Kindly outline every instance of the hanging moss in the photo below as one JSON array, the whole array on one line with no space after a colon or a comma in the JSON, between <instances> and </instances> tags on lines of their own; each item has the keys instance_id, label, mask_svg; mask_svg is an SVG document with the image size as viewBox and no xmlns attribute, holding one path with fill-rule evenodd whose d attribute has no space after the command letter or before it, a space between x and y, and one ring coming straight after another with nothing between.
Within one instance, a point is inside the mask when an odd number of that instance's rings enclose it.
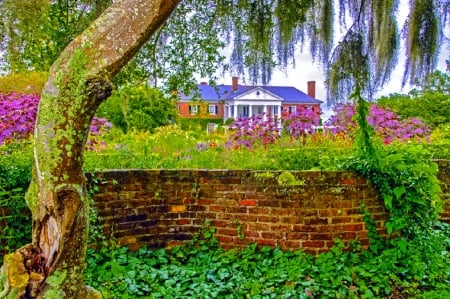
<instances>
[{"instance_id":1,"label":"hanging moss","mask_svg":"<svg viewBox=\"0 0 450 299\"><path fill-rule=\"evenodd\" d=\"M417 81L424 82L427 74L431 73L436 63L436 55L438 51L439 39L439 23L437 9L434 1L424 0L414 0L412 2L410 19L407 27L408 33L408 39L406 56L407 58L407 67L404 76L404 80L409 77L409 82L414 83Z\"/></svg>"}]
</instances>

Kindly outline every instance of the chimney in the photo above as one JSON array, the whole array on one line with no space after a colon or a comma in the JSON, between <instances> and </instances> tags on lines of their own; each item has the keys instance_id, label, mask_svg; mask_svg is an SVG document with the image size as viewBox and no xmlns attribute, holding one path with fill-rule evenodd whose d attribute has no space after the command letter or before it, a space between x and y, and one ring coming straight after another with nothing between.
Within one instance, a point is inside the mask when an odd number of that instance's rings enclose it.
<instances>
[{"instance_id":1,"label":"chimney","mask_svg":"<svg viewBox=\"0 0 450 299\"><path fill-rule=\"evenodd\" d=\"M200 85L207 85L207 82L202 81L201 83L200 81Z\"/></svg>"},{"instance_id":2,"label":"chimney","mask_svg":"<svg viewBox=\"0 0 450 299\"><path fill-rule=\"evenodd\" d=\"M237 91L238 89L238 77L234 77L236 76L232 77L232 89L233 91Z\"/></svg>"},{"instance_id":3,"label":"chimney","mask_svg":"<svg viewBox=\"0 0 450 299\"><path fill-rule=\"evenodd\" d=\"M308 81L307 83L308 89L307 89L308 91L307 92L309 96L315 99L316 85L315 87L316 83L315 81Z\"/></svg>"}]
</instances>

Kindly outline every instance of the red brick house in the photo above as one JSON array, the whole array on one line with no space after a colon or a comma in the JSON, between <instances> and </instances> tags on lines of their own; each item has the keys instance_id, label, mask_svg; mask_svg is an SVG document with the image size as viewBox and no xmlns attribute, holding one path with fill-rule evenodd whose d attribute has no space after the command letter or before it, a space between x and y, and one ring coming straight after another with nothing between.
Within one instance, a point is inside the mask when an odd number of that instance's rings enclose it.
<instances>
[{"instance_id":1,"label":"red brick house","mask_svg":"<svg viewBox=\"0 0 450 299\"><path fill-rule=\"evenodd\" d=\"M237 77L232 77L232 85L221 85L213 87L205 83L198 84L199 92L197 97L180 95L178 107L181 116L186 118L195 117L214 118L223 119L224 123L229 118L249 117L263 113L271 118L280 117L282 113L290 113L300 108L311 108L319 118L321 111L320 104L323 102L315 98L315 81L308 81L308 94L289 86L259 86L239 85Z\"/></svg>"}]
</instances>

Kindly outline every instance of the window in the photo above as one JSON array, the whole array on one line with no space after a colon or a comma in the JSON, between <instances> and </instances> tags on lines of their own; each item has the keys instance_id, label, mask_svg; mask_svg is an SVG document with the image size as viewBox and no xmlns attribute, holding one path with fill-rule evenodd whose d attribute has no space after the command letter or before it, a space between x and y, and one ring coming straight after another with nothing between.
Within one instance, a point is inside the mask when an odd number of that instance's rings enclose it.
<instances>
[{"instance_id":1,"label":"window","mask_svg":"<svg viewBox=\"0 0 450 299\"><path fill-rule=\"evenodd\" d=\"M273 109L273 114L276 115L278 114L278 106L274 106Z\"/></svg>"},{"instance_id":2,"label":"window","mask_svg":"<svg viewBox=\"0 0 450 299\"><path fill-rule=\"evenodd\" d=\"M199 106L197 105L189 105L189 114L198 114Z\"/></svg>"},{"instance_id":3,"label":"window","mask_svg":"<svg viewBox=\"0 0 450 299\"><path fill-rule=\"evenodd\" d=\"M289 109L290 114L291 113L295 113L297 109L297 107L295 106L290 106Z\"/></svg>"},{"instance_id":4,"label":"window","mask_svg":"<svg viewBox=\"0 0 450 299\"><path fill-rule=\"evenodd\" d=\"M210 115L217 115L218 113L218 109L217 105L209 105L208 110Z\"/></svg>"},{"instance_id":5,"label":"window","mask_svg":"<svg viewBox=\"0 0 450 299\"><path fill-rule=\"evenodd\" d=\"M243 106L243 117L249 117L249 106Z\"/></svg>"}]
</instances>

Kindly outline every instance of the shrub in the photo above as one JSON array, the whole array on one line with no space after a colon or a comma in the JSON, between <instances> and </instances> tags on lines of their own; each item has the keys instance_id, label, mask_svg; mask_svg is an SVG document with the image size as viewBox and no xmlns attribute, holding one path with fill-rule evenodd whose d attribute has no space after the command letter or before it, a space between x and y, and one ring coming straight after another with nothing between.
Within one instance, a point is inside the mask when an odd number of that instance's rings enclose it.
<instances>
[{"instance_id":1,"label":"shrub","mask_svg":"<svg viewBox=\"0 0 450 299\"><path fill-rule=\"evenodd\" d=\"M33 132L37 114L38 106L40 98L39 94L24 94L15 92L11 92L7 94L0 94L0 145L6 142L28 139ZM94 116L90 128L91 135L88 147L92 147L95 144L101 143L95 138L97 138L107 131L107 129L112 125L105 119L101 119Z\"/></svg>"},{"instance_id":2,"label":"shrub","mask_svg":"<svg viewBox=\"0 0 450 299\"><path fill-rule=\"evenodd\" d=\"M234 149L237 149L243 146L246 148L252 148L254 145L259 144L265 146L275 143L278 138L280 138L280 129L277 122L270 118L266 118L264 113L255 116L236 119L231 125L233 132L225 145Z\"/></svg>"},{"instance_id":3,"label":"shrub","mask_svg":"<svg viewBox=\"0 0 450 299\"><path fill-rule=\"evenodd\" d=\"M11 92L7 94L0 94L0 144L4 143L6 140L17 139L15 140L26 139L33 133L39 101L40 98L38 94L27 95L14 92Z\"/></svg>"},{"instance_id":4,"label":"shrub","mask_svg":"<svg viewBox=\"0 0 450 299\"><path fill-rule=\"evenodd\" d=\"M430 128L421 121L415 118L402 119L394 112L388 109L381 108L373 103L370 107L370 111L367 120L372 127L385 144L389 144L395 140L399 141L414 140L420 140L427 139L431 131ZM354 118L356 113L354 104L344 104L335 107L336 114L330 117L326 124L333 133L344 133L353 136L357 125Z\"/></svg>"},{"instance_id":5,"label":"shrub","mask_svg":"<svg viewBox=\"0 0 450 299\"><path fill-rule=\"evenodd\" d=\"M0 264L3 254L16 249L29 242L31 235L31 215L24 199L25 192L31 179L31 169L33 158L32 151L32 147L30 143L13 143L5 145L0 145Z\"/></svg>"},{"instance_id":6,"label":"shrub","mask_svg":"<svg viewBox=\"0 0 450 299\"><path fill-rule=\"evenodd\" d=\"M26 72L28 73L13 74L6 76L0 77L0 94L5 94L13 92L21 93L26 94L40 94L47 80L48 74L44 72Z\"/></svg>"},{"instance_id":7,"label":"shrub","mask_svg":"<svg viewBox=\"0 0 450 299\"><path fill-rule=\"evenodd\" d=\"M127 87L113 92L112 96L105 101L98 109L97 114L102 117L106 118L111 121L114 125L120 128L125 132L134 130L141 131L148 131L152 132L155 128L177 122L178 113L174 99L165 96L160 90L148 87L147 85L141 85L137 86Z\"/></svg>"},{"instance_id":8,"label":"shrub","mask_svg":"<svg viewBox=\"0 0 450 299\"><path fill-rule=\"evenodd\" d=\"M299 108L294 112L282 117L283 127L285 131L282 132L287 132L292 139L296 139L302 137L306 137L306 135L311 135L315 133L314 125L316 127L319 123L319 119L314 112L315 111L305 107L303 108Z\"/></svg>"}]
</instances>

